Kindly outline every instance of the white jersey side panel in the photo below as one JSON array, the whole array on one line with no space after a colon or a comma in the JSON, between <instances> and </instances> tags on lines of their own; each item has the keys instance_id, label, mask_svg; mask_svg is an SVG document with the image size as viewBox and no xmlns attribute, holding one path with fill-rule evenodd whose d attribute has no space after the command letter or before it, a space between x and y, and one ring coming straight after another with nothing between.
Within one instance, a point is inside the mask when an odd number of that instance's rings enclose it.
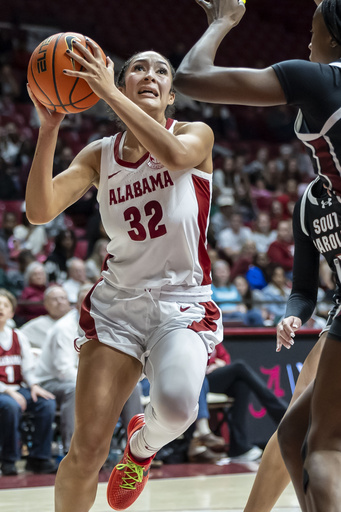
<instances>
[{"instance_id":1,"label":"white jersey side panel","mask_svg":"<svg viewBox=\"0 0 341 512\"><path fill-rule=\"evenodd\" d=\"M103 139L99 190L97 196L103 225L110 239L107 250L110 256L107 262L108 269L103 271L103 277L118 288L126 290L203 286L208 289L211 282L210 271L210 263L206 248L206 234L208 226L211 197L212 176L196 169L189 169L181 171L169 171L148 152L136 163L122 161L122 150L125 134L120 133L114 136ZM175 122L168 119L167 128L173 131Z\"/></svg>"}]
</instances>

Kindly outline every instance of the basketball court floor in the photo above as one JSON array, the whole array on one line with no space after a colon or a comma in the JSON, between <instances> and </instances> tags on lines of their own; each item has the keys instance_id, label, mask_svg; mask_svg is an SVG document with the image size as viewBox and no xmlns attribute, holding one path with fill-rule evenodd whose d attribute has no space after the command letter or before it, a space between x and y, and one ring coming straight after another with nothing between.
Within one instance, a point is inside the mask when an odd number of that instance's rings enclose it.
<instances>
[{"instance_id":1,"label":"basketball court floor","mask_svg":"<svg viewBox=\"0 0 341 512\"><path fill-rule=\"evenodd\" d=\"M136 502L127 510L134 512L242 512L246 502L258 467L256 463L226 463L222 465L214 464L189 464L165 465L160 468L151 470L151 476L146 488ZM36 475L20 472L17 477L0 477L0 512L53 512L53 493L54 475ZM106 485L111 471L101 471L96 501L90 512L108 512L112 510L108 505L106 499ZM272 512L299 512L300 509L291 484L280 498Z\"/></svg>"}]
</instances>

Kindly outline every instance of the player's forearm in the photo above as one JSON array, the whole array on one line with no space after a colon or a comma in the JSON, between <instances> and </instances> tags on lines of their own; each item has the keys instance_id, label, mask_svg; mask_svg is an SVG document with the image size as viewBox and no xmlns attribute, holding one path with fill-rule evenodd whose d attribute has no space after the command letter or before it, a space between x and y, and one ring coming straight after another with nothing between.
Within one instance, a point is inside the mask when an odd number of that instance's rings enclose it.
<instances>
[{"instance_id":1,"label":"player's forearm","mask_svg":"<svg viewBox=\"0 0 341 512\"><path fill-rule=\"evenodd\" d=\"M53 171L53 163L58 134L58 128L53 128L46 130L40 128L36 149L26 187L26 211L29 221L34 224L39 224L48 222L49 212L53 203L53 185L52 181Z\"/></svg>"},{"instance_id":2,"label":"player's forearm","mask_svg":"<svg viewBox=\"0 0 341 512\"><path fill-rule=\"evenodd\" d=\"M105 100L135 136L143 147L162 163L170 170L179 170L185 167L183 163L187 156L187 151L185 146L168 130L144 111L137 105L121 93L118 96L115 90L112 95Z\"/></svg>"},{"instance_id":3,"label":"player's forearm","mask_svg":"<svg viewBox=\"0 0 341 512\"><path fill-rule=\"evenodd\" d=\"M209 26L203 35L187 54L180 65L176 73L174 83L175 88L185 94L187 94L196 99L201 100L205 100L209 91L203 87L202 81L205 76L206 81L215 70L214 62L217 50L225 37L235 25L235 21L224 18L216 20Z\"/></svg>"},{"instance_id":4,"label":"player's forearm","mask_svg":"<svg viewBox=\"0 0 341 512\"><path fill-rule=\"evenodd\" d=\"M294 316L301 318L302 324L309 320L316 306L317 292L315 298L307 293L297 291L293 290L288 300L285 317Z\"/></svg>"}]
</instances>

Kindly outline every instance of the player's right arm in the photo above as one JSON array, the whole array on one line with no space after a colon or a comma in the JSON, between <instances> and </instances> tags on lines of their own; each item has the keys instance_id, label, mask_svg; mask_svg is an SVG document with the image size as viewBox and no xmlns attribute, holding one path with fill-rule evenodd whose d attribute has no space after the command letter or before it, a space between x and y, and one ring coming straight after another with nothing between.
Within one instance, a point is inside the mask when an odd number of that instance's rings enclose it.
<instances>
[{"instance_id":1,"label":"player's right arm","mask_svg":"<svg viewBox=\"0 0 341 512\"><path fill-rule=\"evenodd\" d=\"M30 96L36 108L40 121L40 127L36 149L26 187L26 213L29 220L32 224L42 224L50 221L81 197L93 185L97 185L99 180L100 142L96 141L85 148L78 154L67 169L53 178L53 162L60 124L64 118L64 114L51 113L39 103L29 90Z\"/></svg>"},{"instance_id":2,"label":"player's right arm","mask_svg":"<svg viewBox=\"0 0 341 512\"><path fill-rule=\"evenodd\" d=\"M261 69L235 68L216 66L214 62L217 50L225 36L237 25L244 14L245 8L242 0L195 0L205 10L208 20L209 26L203 35L185 56L176 73L174 81L175 88L181 92L197 100L215 103L240 104L254 106L270 106L286 104L286 97L275 72L272 67ZM240 44L246 44L243 40Z\"/></svg>"}]
</instances>

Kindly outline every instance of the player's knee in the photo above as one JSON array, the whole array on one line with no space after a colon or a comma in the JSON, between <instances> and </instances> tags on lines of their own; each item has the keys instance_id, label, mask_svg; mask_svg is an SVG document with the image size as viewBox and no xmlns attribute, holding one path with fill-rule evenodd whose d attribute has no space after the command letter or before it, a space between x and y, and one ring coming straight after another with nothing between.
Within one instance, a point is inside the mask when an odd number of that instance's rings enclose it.
<instances>
[{"instance_id":1,"label":"player's knee","mask_svg":"<svg viewBox=\"0 0 341 512\"><path fill-rule=\"evenodd\" d=\"M194 421L197 415L197 401L183 394L174 392L168 392L162 394L157 403L152 405L159 421L173 431L185 429Z\"/></svg>"},{"instance_id":2,"label":"player's knee","mask_svg":"<svg viewBox=\"0 0 341 512\"><path fill-rule=\"evenodd\" d=\"M110 440L106 440L103 436L90 435L88 436L83 434L80 438L76 432L72 439L68 456L72 460L73 464L83 472L91 474L92 473L100 470L107 458L110 446Z\"/></svg>"}]
</instances>

